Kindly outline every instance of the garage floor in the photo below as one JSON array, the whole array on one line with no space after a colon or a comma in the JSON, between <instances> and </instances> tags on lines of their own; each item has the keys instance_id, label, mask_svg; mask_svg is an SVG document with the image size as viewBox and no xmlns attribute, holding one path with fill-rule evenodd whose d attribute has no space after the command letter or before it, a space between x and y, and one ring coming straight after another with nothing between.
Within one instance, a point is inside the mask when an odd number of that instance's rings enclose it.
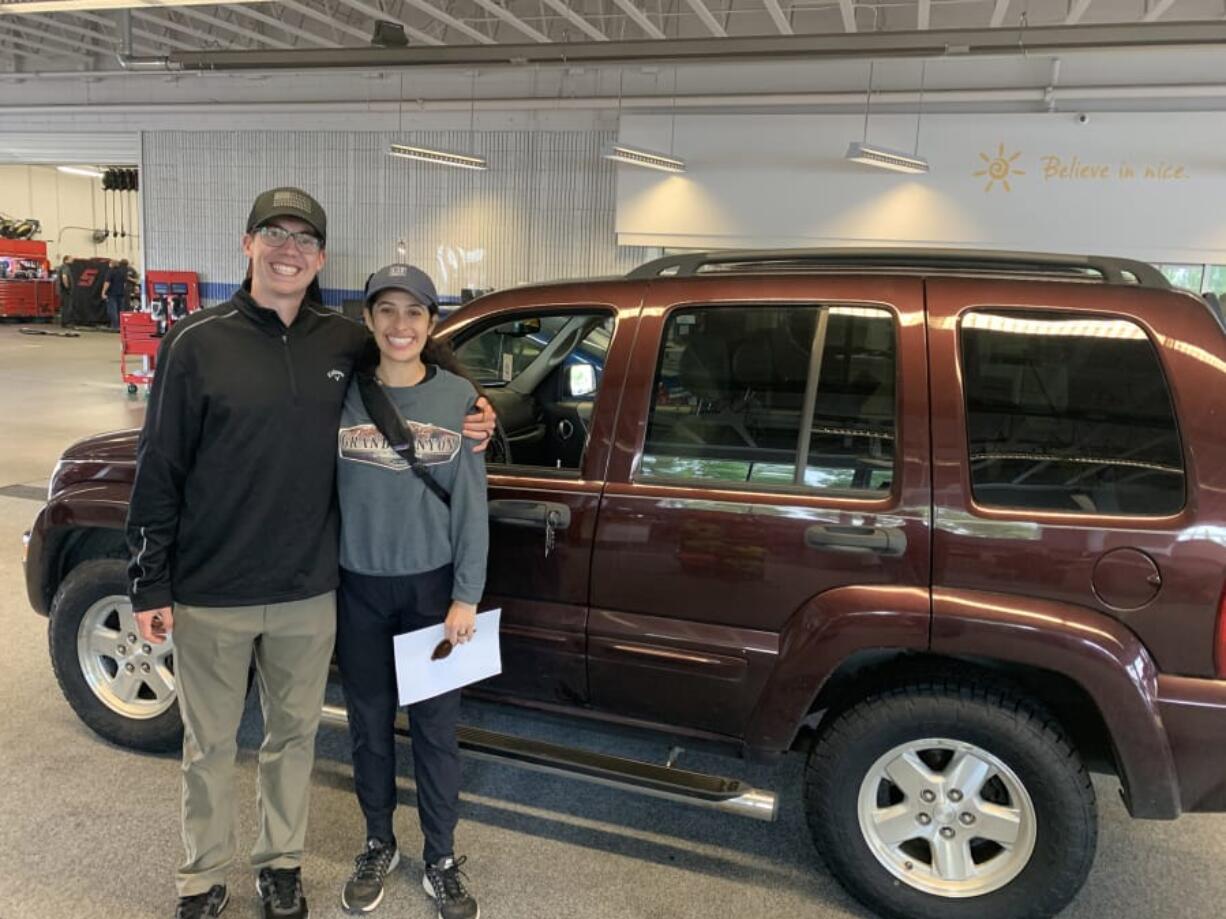
<instances>
[{"instance_id":1,"label":"garage floor","mask_svg":"<svg viewBox=\"0 0 1226 919\"><path fill-rule=\"evenodd\" d=\"M178 771L176 758L139 755L106 744L84 728L61 698L47 658L45 621L28 609L20 560L20 537L38 508L48 475L62 446L90 433L140 424L145 400L128 396L119 379L117 336L88 332L76 339L26 337L8 323L0 326L0 618L10 637L8 662L0 671L0 919L62 919L73 916L168 919L173 913L173 871L181 852L178 833ZM764 824L478 761L466 761L459 843L486 918L565 919L572 917L867 917L825 871L809 843L798 799L801 761L794 756L773 767L749 767L736 759L686 752L679 764L738 776L782 793L780 822ZM1073 919L1218 915L1226 893L1226 872L1221 871L1226 817L1194 816L1172 823L1131 822L1119 802L1115 781L1097 781L1102 816L1098 862L1081 896L1064 915ZM320 736L304 877L313 917L342 917L337 894L362 839L362 824L353 794L346 733L324 727ZM667 742L645 737L615 738L538 717L470 703L465 718L472 723L663 761ZM253 795L260 715L253 704L243 725L239 766L242 847L254 841ZM416 857L397 871L379 915L426 918L435 915L420 890ZM405 746L397 832L406 854L420 856L411 771ZM250 874L237 865L230 876L234 899L226 916L258 916Z\"/></svg>"}]
</instances>

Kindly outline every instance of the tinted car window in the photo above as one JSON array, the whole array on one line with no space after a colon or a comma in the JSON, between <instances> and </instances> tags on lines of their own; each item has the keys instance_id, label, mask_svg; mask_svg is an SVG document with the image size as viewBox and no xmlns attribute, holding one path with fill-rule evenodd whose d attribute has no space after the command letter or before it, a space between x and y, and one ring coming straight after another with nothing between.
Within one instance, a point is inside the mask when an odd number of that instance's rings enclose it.
<instances>
[{"instance_id":1,"label":"tinted car window","mask_svg":"<svg viewBox=\"0 0 1226 919\"><path fill-rule=\"evenodd\" d=\"M676 311L668 319L655 387L645 451L637 478L714 480L760 486L797 486L855 492L888 490L893 478L895 418L895 330L891 313L883 309L843 307L754 305L731 307L705 307Z\"/></svg>"},{"instance_id":2,"label":"tinted car window","mask_svg":"<svg viewBox=\"0 0 1226 919\"><path fill-rule=\"evenodd\" d=\"M964 316L961 331L971 478L975 500L982 505L1102 514L1165 515L1178 511L1184 504L1184 474L1181 447L1169 392L1154 346L1140 327L1124 319L1095 319L1071 312L975 311Z\"/></svg>"}]
</instances>

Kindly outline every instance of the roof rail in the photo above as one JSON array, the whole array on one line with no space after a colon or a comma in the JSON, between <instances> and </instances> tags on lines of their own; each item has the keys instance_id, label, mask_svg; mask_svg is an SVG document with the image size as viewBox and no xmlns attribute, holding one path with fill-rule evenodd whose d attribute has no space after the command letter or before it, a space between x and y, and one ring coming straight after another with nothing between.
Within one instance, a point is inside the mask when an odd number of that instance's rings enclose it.
<instances>
[{"instance_id":1,"label":"roof rail","mask_svg":"<svg viewBox=\"0 0 1226 919\"><path fill-rule=\"evenodd\" d=\"M820 271L879 269L913 273L974 273L1040 275L1055 280L1095 281L1106 284L1168 289L1172 286L1159 270L1145 262L1117 258L971 249L877 248L830 248L824 249L728 250L671 255L645 263L629 273L628 278L689 277L712 273L798 273Z\"/></svg>"}]
</instances>

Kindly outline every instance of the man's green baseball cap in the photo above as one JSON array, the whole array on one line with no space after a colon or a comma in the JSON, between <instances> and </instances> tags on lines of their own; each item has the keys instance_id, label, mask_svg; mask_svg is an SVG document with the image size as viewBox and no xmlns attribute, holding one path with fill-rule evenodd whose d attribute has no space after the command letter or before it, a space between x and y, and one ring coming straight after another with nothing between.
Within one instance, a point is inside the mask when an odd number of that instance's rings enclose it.
<instances>
[{"instance_id":1,"label":"man's green baseball cap","mask_svg":"<svg viewBox=\"0 0 1226 919\"><path fill-rule=\"evenodd\" d=\"M311 196L303 190L292 187L282 187L264 191L256 197L248 218L246 230L249 234L277 217L289 216L299 219L309 224L321 240L326 243L326 215L321 205Z\"/></svg>"}]
</instances>

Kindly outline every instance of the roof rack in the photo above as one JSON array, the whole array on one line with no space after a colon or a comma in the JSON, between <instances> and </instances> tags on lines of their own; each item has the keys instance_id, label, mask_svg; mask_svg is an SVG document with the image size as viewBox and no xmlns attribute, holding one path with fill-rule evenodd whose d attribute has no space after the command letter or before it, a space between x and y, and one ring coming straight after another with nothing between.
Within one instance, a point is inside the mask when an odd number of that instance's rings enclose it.
<instances>
[{"instance_id":1,"label":"roof rack","mask_svg":"<svg viewBox=\"0 0 1226 919\"><path fill-rule=\"evenodd\" d=\"M830 248L826 249L732 250L680 254L665 257L643 264L629 273L628 278L689 277L718 273L803 273L817 271L857 270L874 269L909 273L948 274L976 273L1039 276L1052 280L1071 280L1166 289L1172 287L1164 275L1149 263L1128 259L972 249L874 248Z\"/></svg>"}]
</instances>

